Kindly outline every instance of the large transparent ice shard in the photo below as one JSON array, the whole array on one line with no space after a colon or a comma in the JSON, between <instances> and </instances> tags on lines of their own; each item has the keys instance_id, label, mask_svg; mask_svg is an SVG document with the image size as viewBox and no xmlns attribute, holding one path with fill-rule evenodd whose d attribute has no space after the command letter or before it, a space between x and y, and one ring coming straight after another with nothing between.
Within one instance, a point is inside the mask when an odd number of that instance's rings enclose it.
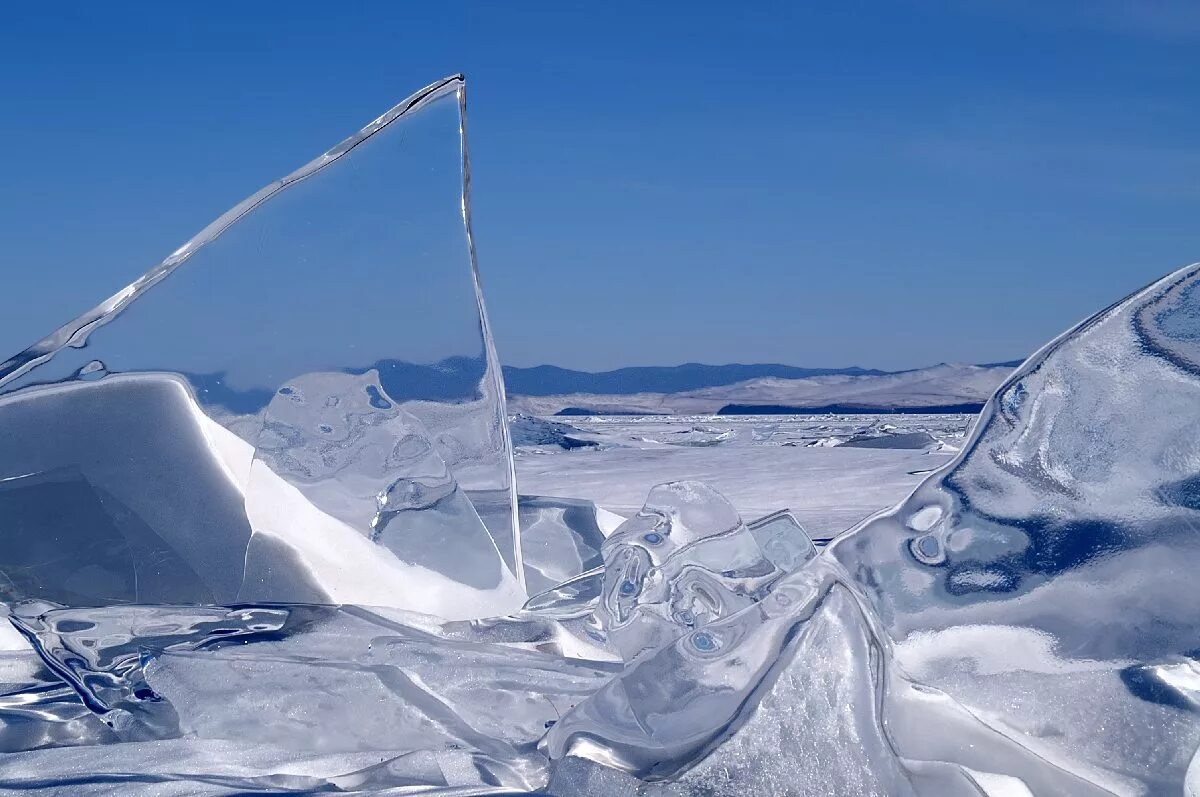
<instances>
[{"instance_id":1,"label":"large transparent ice shard","mask_svg":"<svg viewBox=\"0 0 1200 797\"><path fill-rule=\"evenodd\" d=\"M600 509L588 500L523 495L519 497L519 512L526 582L531 597L541 591L553 588L603 564L600 551L606 532L614 530L613 522L620 523L619 517Z\"/></svg>"},{"instance_id":2,"label":"large transparent ice shard","mask_svg":"<svg viewBox=\"0 0 1200 797\"><path fill-rule=\"evenodd\" d=\"M837 541L830 549L853 570L896 638L901 640L954 625L992 623L1026 627L1055 641L1058 650L1078 657L1143 659L1182 654L1200 648L1200 625L1191 620L1200 589L1189 574L1200 558L1200 267L1195 265L1163 279L1071 330L1039 351L1001 387L985 409L972 439L955 461L921 485L903 505Z\"/></svg>"},{"instance_id":3,"label":"large transparent ice shard","mask_svg":"<svg viewBox=\"0 0 1200 797\"><path fill-rule=\"evenodd\" d=\"M925 685L938 688L1041 757L1117 793L1179 793L1200 738L1194 673L1200 642L1196 608L1200 603L1200 514L1200 265L1163 278L1076 327L1033 355L997 392L984 411L972 438L957 459L922 484L907 501L835 542L829 551L841 562L895 644L896 665Z\"/></svg>"},{"instance_id":4,"label":"large transparent ice shard","mask_svg":"<svg viewBox=\"0 0 1200 797\"><path fill-rule=\"evenodd\" d=\"M452 76L415 94L329 152L238 205L129 287L0 366L0 590L7 601L38 598L75 605L139 602L305 601L399 606L455 618L491 615L519 608L525 598L511 454L499 368L482 301L470 228L462 78Z\"/></svg>"}]
</instances>

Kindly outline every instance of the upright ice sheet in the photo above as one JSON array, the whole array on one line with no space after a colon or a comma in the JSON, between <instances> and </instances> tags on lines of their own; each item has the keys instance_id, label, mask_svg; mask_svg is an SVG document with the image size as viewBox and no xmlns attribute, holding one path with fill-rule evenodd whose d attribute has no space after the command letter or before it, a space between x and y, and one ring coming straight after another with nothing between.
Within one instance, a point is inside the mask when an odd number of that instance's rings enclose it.
<instances>
[{"instance_id":1,"label":"upright ice sheet","mask_svg":"<svg viewBox=\"0 0 1200 797\"><path fill-rule=\"evenodd\" d=\"M417 93L329 152L238 205L133 284L0 367L0 594L8 602L34 597L66 604L263 601L357 603L408 608L456 619L519 609L524 597L511 456L500 373L483 305L470 234L462 77L450 77Z\"/></svg>"},{"instance_id":2,"label":"upright ice sheet","mask_svg":"<svg viewBox=\"0 0 1200 797\"><path fill-rule=\"evenodd\" d=\"M832 544L831 551L850 569L895 638L901 642L952 626L1004 624L1041 635L1061 653L1080 658L1154 660L1200 650L1200 625L1193 620L1200 589L1190 575L1200 561L1200 268L1191 266L1157 282L1081 324L1040 350L1001 387L985 409L973 437L956 460L923 483L905 503Z\"/></svg>"}]
</instances>

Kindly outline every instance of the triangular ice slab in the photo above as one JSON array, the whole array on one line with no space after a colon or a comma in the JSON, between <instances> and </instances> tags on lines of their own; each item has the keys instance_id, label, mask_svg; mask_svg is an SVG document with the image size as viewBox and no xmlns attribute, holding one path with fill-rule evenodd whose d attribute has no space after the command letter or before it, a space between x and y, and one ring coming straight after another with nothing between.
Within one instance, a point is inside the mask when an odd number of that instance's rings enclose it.
<instances>
[{"instance_id":1,"label":"triangular ice slab","mask_svg":"<svg viewBox=\"0 0 1200 797\"><path fill-rule=\"evenodd\" d=\"M11 484L1 500L17 507L0 530L0 596L10 602L33 597L75 605L133 602L349 602L402 607L459 619L517 610L525 599L512 466L500 373L475 267L466 193L463 80L456 75L418 92L318 159L246 199L130 286L0 366L0 484ZM40 539L59 559L35 573L17 562L43 563L45 551L18 551L33 538L14 519L38 523ZM90 526L103 530L103 543L73 543Z\"/></svg>"}]
</instances>

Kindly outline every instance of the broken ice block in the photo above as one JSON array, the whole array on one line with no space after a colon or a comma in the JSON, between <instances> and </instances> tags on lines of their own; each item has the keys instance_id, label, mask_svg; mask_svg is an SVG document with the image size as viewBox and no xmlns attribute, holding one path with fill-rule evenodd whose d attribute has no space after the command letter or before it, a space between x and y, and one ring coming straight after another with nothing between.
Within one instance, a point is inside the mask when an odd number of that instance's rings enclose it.
<instances>
[{"instance_id":1,"label":"broken ice block","mask_svg":"<svg viewBox=\"0 0 1200 797\"><path fill-rule=\"evenodd\" d=\"M874 724L872 682L859 676L870 674L870 660L853 661L838 649L836 661L829 654L829 644L819 640L830 633L827 622L810 622L813 602L828 591L825 605L838 605L854 622L854 606L842 589L832 586L829 570L807 567L778 581L768 597L639 657L551 729L541 743L553 761L568 761L570 756L589 758L653 781L673 777L708 754L752 714L751 708L771 685L771 673L785 667L799 638L801 659L793 667L812 684L811 706L799 701L796 706L807 742L796 748L787 735L778 744L753 751L765 760L781 746L790 762L782 767L800 793L823 793L824 782L798 779L824 767L827 781L886 746ZM776 793L762 787L761 775L786 780L788 776L749 768L759 781L744 777L717 790L695 789L700 794ZM830 752L833 767L820 760L807 768L793 760ZM891 772L865 773L863 780L891 779ZM803 658L810 650L822 659L817 667ZM869 641L856 646L866 653ZM840 632L834 648L843 645ZM716 765L730 766L727 758Z\"/></svg>"},{"instance_id":2,"label":"broken ice block","mask_svg":"<svg viewBox=\"0 0 1200 797\"><path fill-rule=\"evenodd\" d=\"M919 486L905 503L834 543L830 550L852 569L898 639L955 625L1001 622L1046 634L1071 655L1105 658L1183 655L1200 647L1200 624L1193 622L1190 608L1200 591L1189 574L1193 558L1199 565L1200 474L1200 267L1190 267L1160 280L1074 328L1040 350L1009 378L988 404L962 454Z\"/></svg>"},{"instance_id":3,"label":"broken ice block","mask_svg":"<svg viewBox=\"0 0 1200 797\"><path fill-rule=\"evenodd\" d=\"M223 785L257 793L278 788L279 750L307 754L318 764L311 771L343 777L339 757L360 753L399 763L416 752L470 757L452 784L431 783L423 772L417 784L465 786L473 778L512 790L530 790L545 780L546 761L533 747L549 725L594 691L620 667L619 663L573 658L546 642L545 627L532 629L530 645L521 636L532 623L517 623L494 634L465 622L441 625L415 615L412 624L357 607L278 606L250 607L111 606L102 608L38 610L29 604L16 622L36 637L40 652L103 718L111 740L157 742L159 762L180 765L161 751L231 740L255 752L239 760L238 779ZM382 774L377 787L403 785L404 766ZM139 772L148 766L116 755L110 766ZM321 777L304 790L325 791Z\"/></svg>"},{"instance_id":4,"label":"broken ice block","mask_svg":"<svg viewBox=\"0 0 1200 797\"><path fill-rule=\"evenodd\" d=\"M0 366L0 596L7 602L38 598L80 606L130 602L348 602L405 607L456 619L516 611L525 600L512 465L499 369L482 301L469 225L461 77L451 77L423 89L324 155L243 201L130 286Z\"/></svg>"},{"instance_id":5,"label":"broken ice block","mask_svg":"<svg viewBox=\"0 0 1200 797\"><path fill-rule=\"evenodd\" d=\"M765 556L785 572L791 572L817 555L816 546L803 527L790 511L785 509L760 518L747 524L748 529Z\"/></svg>"},{"instance_id":6,"label":"broken ice block","mask_svg":"<svg viewBox=\"0 0 1200 797\"><path fill-rule=\"evenodd\" d=\"M525 414L518 414L508 420L509 431L514 447L539 449L550 447L566 450L585 448L598 448L600 444L595 441L578 437L584 432L568 424Z\"/></svg>"},{"instance_id":7,"label":"broken ice block","mask_svg":"<svg viewBox=\"0 0 1200 797\"><path fill-rule=\"evenodd\" d=\"M600 551L607 533L612 532L621 521L620 517L600 509L590 500L521 495L518 502L526 581L531 596L604 564Z\"/></svg>"},{"instance_id":8,"label":"broken ice block","mask_svg":"<svg viewBox=\"0 0 1200 797\"><path fill-rule=\"evenodd\" d=\"M603 590L596 617L608 634L608 639L628 661L738 611L760 599L783 571L765 556L733 507L713 489L699 482L673 482L652 488L641 512L623 524L605 541L602 549L605 565Z\"/></svg>"},{"instance_id":9,"label":"broken ice block","mask_svg":"<svg viewBox=\"0 0 1200 797\"><path fill-rule=\"evenodd\" d=\"M602 595L605 568L601 565L580 574L532 595L523 608L523 612L535 613L544 616L560 619L572 619L593 615L596 603Z\"/></svg>"}]
</instances>

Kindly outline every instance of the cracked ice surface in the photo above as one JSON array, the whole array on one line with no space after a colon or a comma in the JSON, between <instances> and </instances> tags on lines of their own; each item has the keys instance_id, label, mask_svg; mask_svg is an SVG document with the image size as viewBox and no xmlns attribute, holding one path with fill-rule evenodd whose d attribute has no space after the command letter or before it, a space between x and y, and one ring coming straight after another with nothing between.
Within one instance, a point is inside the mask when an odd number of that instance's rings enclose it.
<instances>
[{"instance_id":1,"label":"cracked ice surface","mask_svg":"<svg viewBox=\"0 0 1200 797\"><path fill-rule=\"evenodd\" d=\"M959 454L897 506L858 525L820 551L789 512L746 517L712 487L691 480L659 484L624 522L579 498L516 497L503 394L463 216L462 80L454 77L423 90L320 159L247 200L129 288L11 360L0 371L0 593L8 619L0 638L0 791L45 794L231 795L248 793L736 795L1144 795L1200 793L1200 624L1194 620L1200 559L1200 266L1180 270L1100 313L1040 350L999 389ZM738 435L705 431L669 448L685 459L736 445Z\"/></svg>"}]
</instances>

